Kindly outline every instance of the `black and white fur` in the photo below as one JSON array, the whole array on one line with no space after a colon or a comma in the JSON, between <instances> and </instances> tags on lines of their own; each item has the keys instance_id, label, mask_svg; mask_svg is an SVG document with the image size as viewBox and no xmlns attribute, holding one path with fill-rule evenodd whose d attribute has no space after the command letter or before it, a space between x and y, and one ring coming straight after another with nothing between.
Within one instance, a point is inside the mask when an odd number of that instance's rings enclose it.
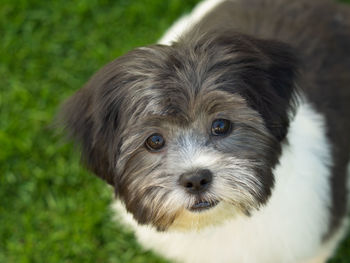
<instances>
[{"instance_id":1,"label":"black and white fur","mask_svg":"<svg viewBox=\"0 0 350 263\"><path fill-rule=\"evenodd\" d=\"M118 201L113 206L122 220L134 229L138 239L144 246L157 252L169 259L181 262L236 262L240 263L325 262L332 254L345 233L347 225L349 160L350 146L350 8L329 1L245 0L206 0L197 6L191 14L182 18L172 26L158 44L136 49L113 61L97 72L87 84L64 104L62 116L69 132L82 146L82 159L92 171L114 187ZM199 194L191 194L178 182L182 175L204 170L210 172L212 179L209 189ZM230 133L222 137L214 137L210 132L211 123L217 119L227 119L233 124ZM165 146L160 152L150 152L145 145L147 138L154 133L161 134L165 139ZM199 204L212 204L208 209L192 210Z\"/></svg>"}]
</instances>

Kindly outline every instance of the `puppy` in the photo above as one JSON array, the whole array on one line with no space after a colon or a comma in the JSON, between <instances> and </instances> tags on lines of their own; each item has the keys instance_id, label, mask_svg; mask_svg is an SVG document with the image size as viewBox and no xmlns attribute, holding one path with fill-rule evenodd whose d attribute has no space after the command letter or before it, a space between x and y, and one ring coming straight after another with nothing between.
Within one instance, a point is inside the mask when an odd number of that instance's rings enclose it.
<instances>
[{"instance_id":1,"label":"puppy","mask_svg":"<svg viewBox=\"0 0 350 263\"><path fill-rule=\"evenodd\" d=\"M289 0L207 0L177 22L156 45L138 48L111 62L96 73L87 84L64 104L62 114L67 129L72 137L81 144L82 158L89 169L114 187L117 199L114 207L122 220L134 229L138 239L147 249L151 249L171 260L193 263L213 262L264 263L325 262L333 253L337 245L345 235L347 223L350 139L350 9L330 1Z\"/></svg>"}]
</instances>

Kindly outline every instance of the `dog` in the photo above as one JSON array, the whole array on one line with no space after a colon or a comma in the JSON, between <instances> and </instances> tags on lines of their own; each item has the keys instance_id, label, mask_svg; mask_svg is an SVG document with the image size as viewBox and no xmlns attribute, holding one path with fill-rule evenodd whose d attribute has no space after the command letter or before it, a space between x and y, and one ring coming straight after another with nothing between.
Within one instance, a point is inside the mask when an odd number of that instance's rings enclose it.
<instances>
[{"instance_id":1,"label":"dog","mask_svg":"<svg viewBox=\"0 0 350 263\"><path fill-rule=\"evenodd\" d=\"M183 17L170 28L158 44L137 48L109 63L96 73L83 88L79 90L63 104L61 115L68 133L81 145L82 159L86 167L115 188L116 202L112 205L121 221L133 229L141 244L168 259L178 262L212 262L265 263L324 262L332 256L337 246L345 235L348 223L350 131L350 13L348 6L325 0L206 0L198 5L191 14Z\"/></svg>"}]
</instances>

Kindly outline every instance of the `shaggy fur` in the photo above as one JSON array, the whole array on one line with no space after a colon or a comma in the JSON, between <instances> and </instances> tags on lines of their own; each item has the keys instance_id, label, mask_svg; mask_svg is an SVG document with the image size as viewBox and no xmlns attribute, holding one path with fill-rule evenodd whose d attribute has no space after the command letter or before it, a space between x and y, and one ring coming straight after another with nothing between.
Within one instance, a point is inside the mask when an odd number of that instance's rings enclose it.
<instances>
[{"instance_id":1,"label":"shaggy fur","mask_svg":"<svg viewBox=\"0 0 350 263\"><path fill-rule=\"evenodd\" d=\"M285 194L300 195L293 204L302 207L306 204L320 208L314 233L316 247L310 246L310 254L303 253L296 249L293 255L266 256L266 262L291 262L318 253L321 246L334 239L324 258L329 256L342 235L338 233L343 225L347 207L347 171L350 149L350 72L350 17L348 8L326 1L246 0L218 1L198 21L192 19L190 24L179 33L177 25L167 34L182 33L179 37L165 37L166 41L172 38L173 43L159 44L138 48L113 61L97 72L88 83L64 104L62 114L67 130L82 146L82 158L87 167L115 188L116 196L139 224L151 226L159 231L203 231L208 227L223 226L229 223L233 226L241 220L254 223L256 219L275 221L282 206L276 198L286 201ZM295 154L286 159L289 152L302 153L311 165L293 161L308 174L320 175L319 180L307 179L305 195L301 189L295 188L282 178ZM204 169L210 171L214 178L206 192L195 194L188 193L178 182L182 175ZM211 125L217 119L230 120L231 131L226 136L212 136ZM145 146L146 139L154 133L161 134L165 140L165 147L156 153ZM314 146L300 145L294 134L313 140L321 146L318 159ZM157 244L158 234L147 232L149 239L140 232L144 243ZM290 182L303 180L302 173L292 165L288 171L295 171ZM203 212L192 212L191 208L207 203L214 206ZM168 257L188 262L196 262L187 255L173 255ZM253 262L229 255L221 261ZM167 243L182 242L177 236L167 235ZM294 230L303 224L296 218L289 227ZM308 212L306 207L296 211L302 219ZM253 229L261 223L244 226L240 229ZM166 256L173 254L166 251L159 249ZM320 194L316 188L325 190ZM318 172L316 166L324 168ZM159 246L148 246L154 250Z\"/></svg>"}]
</instances>

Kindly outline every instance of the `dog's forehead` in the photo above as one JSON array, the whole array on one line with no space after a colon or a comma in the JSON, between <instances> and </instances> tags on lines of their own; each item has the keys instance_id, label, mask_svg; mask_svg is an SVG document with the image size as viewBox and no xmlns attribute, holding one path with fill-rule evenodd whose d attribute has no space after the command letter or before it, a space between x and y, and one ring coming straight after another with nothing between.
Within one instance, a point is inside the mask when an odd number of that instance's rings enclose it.
<instances>
[{"instance_id":1,"label":"dog's forehead","mask_svg":"<svg viewBox=\"0 0 350 263\"><path fill-rule=\"evenodd\" d=\"M248 107L244 98L238 94L231 94L227 92L218 90L213 90L209 91L204 89L199 91L198 93L189 95L187 90L178 89L178 91L173 93L164 88L155 92L159 93L153 99L149 100L147 105L144 109L143 117L141 117L151 124L152 120L174 122L179 122L183 124L190 124L199 119L217 116L217 117L244 113Z\"/></svg>"},{"instance_id":2,"label":"dog's forehead","mask_svg":"<svg viewBox=\"0 0 350 263\"><path fill-rule=\"evenodd\" d=\"M118 64L119 75L123 84L115 93L121 93L114 96L117 102L122 102L120 106L120 112L133 122L147 122L163 120L170 122L176 122L184 125L193 123L198 117L215 115L221 113L227 113L244 112L250 103L244 93L246 84L242 78L240 69L240 63L230 63L236 65L233 71L229 71L226 66L231 59L237 60L236 55L218 56L209 51L201 52L193 46L166 46L156 45L149 47L139 48L131 52L121 59Z\"/></svg>"},{"instance_id":3,"label":"dog's forehead","mask_svg":"<svg viewBox=\"0 0 350 263\"><path fill-rule=\"evenodd\" d=\"M176 117L190 119L201 113L207 113L211 114L225 110L246 107L247 103L239 93L235 91L235 86L240 88L244 84L239 74L230 73L228 78L226 69L222 69L222 64L227 63L226 58L218 58L210 52L200 52L192 47L184 47L155 46L149 47L138 48L135 53L130 57L128 71L128 75L132 75L131 79L136 79L135 84L129 91L134 93L133 98L142 98L143 103L147 102L147 106L144 110L154 115ZM230 85L230 92L225 91L226 85ZM138 104L140 100L134 100Z\"/></svg>"}]
</instances>

